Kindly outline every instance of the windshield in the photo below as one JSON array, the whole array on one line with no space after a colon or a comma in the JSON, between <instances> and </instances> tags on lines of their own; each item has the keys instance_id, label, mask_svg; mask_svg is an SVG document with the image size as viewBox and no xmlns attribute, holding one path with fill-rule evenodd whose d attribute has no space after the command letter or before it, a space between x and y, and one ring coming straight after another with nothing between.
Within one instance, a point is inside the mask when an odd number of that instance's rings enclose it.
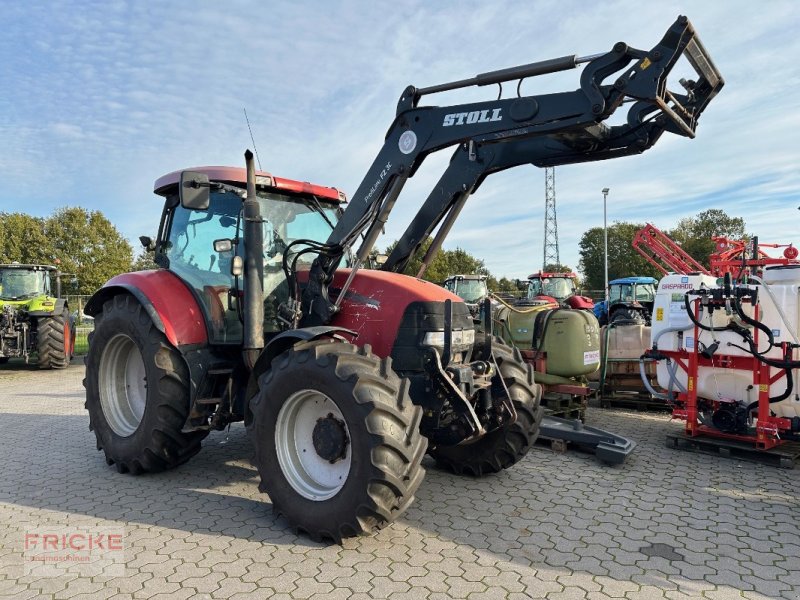
<instances>
[{"instance_id":1,"label":"windshield","mask_svg":"<svg viewBox=\"0 0 800 600\"><path fill-rule=\"evenodd\" d=\"M42 294L47 293L47 273L44 271L34 271L19 269L0 269L0 298L7 300L16 300L24 298L33 297Z\"/></svg>"},{"instance_id":2,"label":"windshield","mask_svg":"<svg viewBox=\"0 0 800 600\"><path fill-rule=\"evenodd\" d=\"M637 301L642 302L653 302L655 297L655 286L652 284L637 284L635 292L635 297Z\"/></svg>"},{"instance_id":3,"label":"windshield","mask_svg":"<svg viewBox=\"0 0 800 600\"><path fill-rule=\"evenodd\" d=\"M456 281L456 286L455 293L467 303L475 303L482 299L488 295L488 291L485 280L462 279Z\"/></svg>"},{"instance_id":4,"label":"windshield","mask_svg":"<svg viewBox=\"0 0 800 600\"><path fill-rule=\"evenodd\" d=\"M531 299L539 295L544 295L552 297L558 300L563 300L573 295L575 291L575 285L572 279L566 278L554 278L550 277L543 280L538 278L530 280L528 291L528 298Z\"/></svg>"},{"instance_id":5,"label":"windshield","mask_svg":"<svg viewBox=\"0 0 800 600\"><path fill-rule=\"evenodd\" d=\"M175 207L164 252L169 260L169 268L195 289L202 300L211 324L210 333L213 343L237 343L241 341L242 331L240 319L233 303L228 301L229 291L236 286L230 270L235 251L215 252L214 241L224 239L236 240L242 236L243 223L237 224L242 208L242 198L235 193L221 190L212 190L208 210L190 210L179 205ZM307 197L300 198L274 192L258 191L258 198L263 219L264 265L265 330L269 332L281 330L276 318L278 305L288 300L288 289L282 265L283 253L291 242L302 238L325 243L338 219L338 206L328 202L313 202ZM308 267L316 255L305 253L298 261L299 268ZM243 255L244 245L239 243L237 253ZM243 282L239 280L239 290L243 289ZM347 255L342 264L349 264Z\"/></svg>"},{"instance_id":6,"label":"windshield","mask_svg":"<svg viewBox=\"0 0 800 600\"><path fill-rule=\"evenodd\" d=\"M655 295L655 288L654 284L615 284L611 286L609 297L609 301L614 301L631 302L635 301L640 302L653 302Z\"/></svg>"}]
</instances>

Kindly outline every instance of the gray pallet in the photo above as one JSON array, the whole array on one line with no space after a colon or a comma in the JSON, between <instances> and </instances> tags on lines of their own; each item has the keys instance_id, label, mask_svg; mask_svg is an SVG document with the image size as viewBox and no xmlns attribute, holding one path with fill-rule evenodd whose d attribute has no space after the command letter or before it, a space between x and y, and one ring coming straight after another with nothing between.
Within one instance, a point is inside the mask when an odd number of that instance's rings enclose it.
<instances>
[{"instance_id":1,"label":"gray pallet","mask_svg":"<svg viewBox=\"0 0 800 600\"><path fill-rule=\"evenodd\" d=\"M692 437L682 433L680 434L667 434L666 445L670 448L716 455L726 458L731 458L744 461L764 464L781 468L792 469L800 459L800 442L786 442L774 448L767 450L760 450L753 444L720 438L702 436Z\"/></svg>"}]
</instances>

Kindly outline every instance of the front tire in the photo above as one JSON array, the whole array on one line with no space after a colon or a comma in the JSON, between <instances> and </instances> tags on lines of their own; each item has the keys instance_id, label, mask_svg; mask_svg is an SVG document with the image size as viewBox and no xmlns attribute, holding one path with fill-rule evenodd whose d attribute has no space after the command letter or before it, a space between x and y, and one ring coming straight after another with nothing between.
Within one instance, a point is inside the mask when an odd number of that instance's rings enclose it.
<instances>
[{"instance_id":1,"label":"front tire","mask_svg":"<svg viewBox=\"0 0 800 600\"><path fill-rule=\"evenodd\" d=\"M38 368L43 369L62 369L68 367L72 354L72 340L74 339L70 322L70 315L66 309L62 314L49 317L39 318L37 326L37 340Z\"/></svg>"},{"instance_id":2,"label":"front tire","mask_svg":"<svg viewBox=\"0 0 800 600\"><path fill-rule=\"evenodd\" d=\"M492 380L491 392L493 396L509 394L517 413L517 420L488 433L473 443L454 446L442 446L432 449L430 453L440 467L459 475L480 476L501 471L514 465L526 455L537 439L544 410L540 405L542 392L541 386L535 383L531 365L524 362L518 349L507 346L496 338L491 348L499 371Z\"/></svg>"},{"instance_id":3,"label":"front tire","mask_svg":"<svg viewBox=\"0 0 800 600\"><path fill-rule=\"evenodd\" d=\"M155 326L140 304L131 295L121 294L107 301L95 320L95 328L89 337L89 350L86 359L86 406L90 417L90 429L95 433L98 450L103 450L108 464L115 465L119 472L141 473L162 471L184 463L197 453L207 432L182 433L182 428L188 415L190 405L188 368L178 352Z\"/></svg>"},{"instance_id":4,"label":"front tire","mask_svg":"<svg viewBox=\"0 0 800 600\"><path fill-rule=\"evenodd\" d=\"M284 516L297 531L304 532L317 541L325 538L340 542L343 538L372 533L393 522L411 503L425 473L421 464L428 442L418 431L423 409L413 404L408 395L408 382L399 378L391 369L390 360L377 358L368 348L327 340L299 343L275 358L270 369L259 379L259 390L250 403L252 418L248 430L254 442L256 463L261 479L260 490L269 494L275 512Z\"/></svg>"}]
</instances>

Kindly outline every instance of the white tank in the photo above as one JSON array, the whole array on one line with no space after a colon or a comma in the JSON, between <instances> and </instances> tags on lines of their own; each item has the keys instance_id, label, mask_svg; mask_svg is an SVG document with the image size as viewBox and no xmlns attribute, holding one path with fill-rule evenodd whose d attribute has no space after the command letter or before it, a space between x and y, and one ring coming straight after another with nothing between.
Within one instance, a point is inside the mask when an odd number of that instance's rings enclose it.
<instances>
[{"instance_id":1,"label":"white tank","mask_svg":"<svg viewBox=\"0 0 800 600\"><path fill-rule=\"evenodd\" d=\"M716 278L704 275L669 274L660 281L655 301L652 322L652 338L660 350L693 350L698 340L694 340L694 328L685 310L684 294L691 289L716 288ZM771 329L776 342L800 340L800 303L797 298L800 285L800 266L766 269L763 285L750 285L759 292L759 320ZM699 367L697 388L699 397L715 400L724 399L751 402L757 400L758 390L753 384L751 371L717 367ZM746 347L740 335L727 331L700 331L699 342L703 348L718 342L717 355L750 356L749 352L727 344ZM770 405L776 416L787 417L800 416L800 401L795 399L800 390L798 371L793 371L796 392L784 401ZM714 311L712 318L703 317L702 324L723 328L733 317L719 309ZM657 378L660 386L666 388L669 383L666 361L658 361ZM777 396L786 389L783 377L770 387L770 396ZM687 374L678 368L677 379L683 386L687 386ZM765 355L770 358L781 359L781 351L777 347ZM766 336L759 331L759 346L762 351L767 347ZM752 318L755 310L748 304L744 304L745 313ZM686 328L684 332L668 331L672 328ZM778 305L786 317L785 322L778 309Z\"/></svg>"}]
</instances>

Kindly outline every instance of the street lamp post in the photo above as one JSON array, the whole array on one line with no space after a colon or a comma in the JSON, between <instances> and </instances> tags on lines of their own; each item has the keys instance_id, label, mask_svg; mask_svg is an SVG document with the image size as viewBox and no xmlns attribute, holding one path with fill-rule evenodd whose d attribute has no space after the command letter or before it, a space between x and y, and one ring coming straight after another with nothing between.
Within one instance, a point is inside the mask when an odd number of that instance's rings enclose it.
<instances>
[{"instance_id":1,"label":"street lamp post","mask_svg":"<svg viewBox=\"0 0 800 600\"><path fill-rule=\"evenodd\" d=\"M605 283L604 292L604 296L607 310L609 299L608 263L608 246L607 223L607 196L609 192L609 188L603 188L602 191L604 198L604 285Z\"/></svg>"}]
</instances>

